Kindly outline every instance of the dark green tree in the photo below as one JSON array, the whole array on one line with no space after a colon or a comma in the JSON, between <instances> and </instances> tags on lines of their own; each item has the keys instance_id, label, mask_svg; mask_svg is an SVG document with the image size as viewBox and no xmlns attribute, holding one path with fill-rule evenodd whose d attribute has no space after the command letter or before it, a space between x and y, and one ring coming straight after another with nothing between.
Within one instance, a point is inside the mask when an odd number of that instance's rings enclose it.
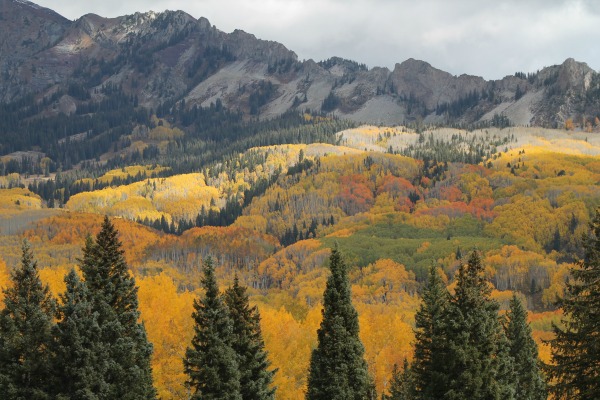
<instances>
[{"instance_id":1,"label":"dark green tree","mask_svg":"<svg viewBox=\"0 0 600 400\"><path fill-rule=\"evenodd\" d=\"M552 326L556 337L550 341L552 349L552 364L548 368L549 381L554 383L549 388L556 399L600 399L600 211L597 210L595 216L590 225L591 233L585 237L583 242L584 252L584 258L570 271L573 279L567 284L564 297L558 301L562 307L564 314L561 325Z\"/></svg>"},{"instance_id":2,"label":"dark green tree","mask_svg":"<svg viewBox=\"0 0 600 400\"><path fill-rule=\"evenodd\" d=\"M412 369L407 360L405 358L403 364L403 369L399 370L396 364L394 364L390 384L389 395L382 396L382 400L412 400L416 399L414 376Z\"/></svg>"},{"instance_id":3,"label":"dark green tree","mask_svg":"<svg viewBox=\"0 0 600 400\"><path fill-rule=\"evenodd\" d=\"M52 332L53 322L56 310L56 303L50 293L48 286L41 283L39 276L38 269L28 242L23 241L21 264L11 275L13 286L4 290L4 307L0 312L0 398L9 400L16 399L30 399L35 400L50 399L52 391L52 359L50 349L52 341Z\"/></svg>"},{"instance_id":4,"label":"dark green tree","mask_svg":"<svg viewBox=\"0 0 600 400\"><path fill-rule=\"evenodd\" d=\"M101 345L108 354L108 363L105 380L109 387L108 398L129 399L155 399L156 394L152 381L152 373L150 363L152 352L152 345L148 342L144 326L138 322L140 315L138 308L137 287L125 261L121 243L118 239L118 233L108 218L105 216L101 229L94 242L88 237L80 265L89 294L89 299L101 330Z\"/></svg>"},{"instance_id":5,"label":"dark green tree","mask_svg":"<svg viewBox=\"0 0 600 400\"><path fill-rule=\"evenodd\" d=\"M66 290L61 296L61 304L58 311L58 322L54 331L55 340L54 349L55 358L54 362L56 377L55 385L58 393L57 399L102 399L107 398L111 386L105 381L109 359L108 348L102 344L102 331L98 321L98 313L94 312L87 287L79 278L75 271L71 270L65 278Z\"/></svg>"},{"instance_id":6,"label":"dark green tree","mask_svg":"<svg viewBox=\"0 0 600 400\"><path fill-rule=\"evenodd\" d=\"M447 384L447 390L443 398L450 400L469 399L475 400L506 399L514 399L514 375L511 357L508 353L508 342L498 315L499 304L490 298L491 289L483 274L484 270L478 252L473 252L470 256L467 264L460 266L455 294L450 302L445 320L447 327L447 356L445 360L445 377Z\"/></svg>"},{"instance_id":7,"label":"dark green tree","mask_svg":"<svg viewBox=\"0 0 600 400\"><path fill-rule=\"evenodd\" d=\"M194 328L195 334L192 340L191 347L187 348L184 360L184 369L189 378L187 383L192 391L192 399L223 400L242 400L238 357L231 344L233 335L233 324L227 308L219 292L212 261L209 257L204 264L204 275L201 283L206 293L203 297L194 301L194 312L192 316L195 323Z\"/></svg>"},{"instance_id":8,"label":"dark green tree","mask_svg":"<svg viewBox=\"0 0 600 400\"><path fill-rule=\"evenodd\" d=\"M445 368L447 353L447 336L445 318L449 304L450 296L436 268L431 266L427 284L423 292L421 305L415 316L415 346L412 370L414 377L415 390L419 398L426 399L442 399L448 385Z\"/></svg>"},{"instance_id":9,"label":"dark green tree","mask_svg":"<svg viewBox=\"0 0 600 400\"><path fill-rule=\"evenodd\" d=\"M537 346L532 337L532 333L531 328L527 322L527 312L523 305L517 296L513 295L508 313L508 323L506 329L506 333L510 348L510 355L514 359L515 381L515 398L521 400L543 400L547 398L546 387L544 377L542 376Z\"/></svg>"},{"instance_id":10,"label":"dark green tree","mask_svg":"<svg viewBox=\"0 0 600 400\"><path fill-rule=\"evenodd\" d=\"M275 390L272 386L274 371L269 370L270 362L268 361L260 325L260 315L256 306L250 307L246 288L240 285L236 275L232 286L225 291L224 297L232 322L233 329L232 336L232 348L237 353L240 373L241 396L245 400L253 400L274 399Z\"/></svg>"},{"instance_id":11,"label":"dark green tree","mask_svg":"<svg viewBox=\"0 0 600 400\"><path fill-rule=\"evenodd\" d=\"M331 273L327 281L324 293L324 302L323 317L320 327L317 332L318 338L318 345L313 351L311 357L306 398L310 400L359 400L375 398L374 384L368 372L367 364L364 358L364 348L359 337L358 315L351 301L351 292L345 265L337 249L333 249L329 262Z\"/></svg>"}]
</instances>

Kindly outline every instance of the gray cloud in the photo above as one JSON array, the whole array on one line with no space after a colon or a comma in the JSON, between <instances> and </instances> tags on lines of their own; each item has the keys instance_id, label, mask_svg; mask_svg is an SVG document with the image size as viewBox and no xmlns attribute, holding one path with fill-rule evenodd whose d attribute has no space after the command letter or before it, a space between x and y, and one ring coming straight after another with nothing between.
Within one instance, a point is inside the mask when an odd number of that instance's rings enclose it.
<instances>
[{"instance_id":1,"label":"gray cloud","mask_svg":"<svg viewBox=\"0 0 600 400\"><path fill-rule=\"evenodd\" d=\"M594 69L600 68L600 28L600 3L595 0L517 0L495 1L467 0L422 0L417 2L404 0L264 0L260 2L244 0L199 0L191 2L180 0L109 0L85 2L75 2L71 0L37 0L38 4L51 8L68 18L73 19L90 12L109 17L150 10L181 9L197 18L204 16L220 29L229 32L238 27L263 39L278 41L297 53L300 59L312 58L318 60L334 56L349 58L368 65L393 68L394 64L411 57L424 60L436 67L458 75L463 73L481 75L488 79L496 79L517 71L532 72L545 66L562 63L568 56L586 62Z\"/></svg>"}]
</instances>

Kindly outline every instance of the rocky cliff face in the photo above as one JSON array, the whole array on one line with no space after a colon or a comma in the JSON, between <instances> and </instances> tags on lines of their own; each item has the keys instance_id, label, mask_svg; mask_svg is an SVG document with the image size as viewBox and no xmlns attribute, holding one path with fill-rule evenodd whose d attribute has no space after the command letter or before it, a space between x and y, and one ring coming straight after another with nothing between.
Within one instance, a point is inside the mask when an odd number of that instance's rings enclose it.
<instances>
[{"instance_id":1,"label":"rocky cliff face","mask_svg":"<svg viewBox=\"0 0 600 400\"><path fill-rule=\"evenodd\" d=\"M467 75L455 76L435 68L425 62L411 59L396 65L393 71L383 68L367 68L354 62L337 58L318 63L311 61L299 62L295 53L278 43L259 39L239 29L229 34L220 31L204 18L196 19L181 11L139 13L111 19L91 14L72 22L49 10L23 0L0 0L0 101L7 104L33 94L40 102L57 94L43 112L75 112L83 100L73 95L73 86L97 98L100 88L109 84L116 85L145 107L154 109L184 102L185 107L206 106L219 101L228 108L263 118L279 115L291 109L321 110L362 122L394 124L418 120L439 123L478 123L495 120L500 116L517 125L559 126L568 118L597 115L599 110L600 82L599 75L585 64L568 59L562 65L549 67L530 75L519 74L494 81Z\"/></svg>"}]
</instances>

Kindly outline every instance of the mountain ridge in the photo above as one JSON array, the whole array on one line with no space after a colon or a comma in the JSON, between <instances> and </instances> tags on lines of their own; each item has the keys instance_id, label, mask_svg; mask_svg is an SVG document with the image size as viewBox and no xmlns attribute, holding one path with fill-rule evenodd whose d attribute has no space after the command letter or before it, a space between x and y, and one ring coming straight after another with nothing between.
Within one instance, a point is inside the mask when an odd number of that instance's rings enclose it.
<instances>
[{"instance_id":1,"label":"mountain ridge","mask_svg":"<svg viewBox=\"0 0 600 400\"><path fill-rule=\"evenodd\" d=\"M330 113L359 122L382 124L401 124L420 122L435 124L493 124L496 116L511 124L561 127L567 119L579 119L582 127L586 118L594 118L600 103L600 75L584 63L568 58L563 64L547 67L529 74L521 73L490 81L478 76L463 74L457 76L433 67L429 63L411 58L396 64L393 70L383 67L368 67L336 56L324 61L299 60L297 54L278 42L259 39L241 29L225 34L203 17L197 19L182 11L148 12L110 18L87 14L72 22L49 9L22 0L0 0L0 33L5 38L0 47L0 102L11 103L32 94L39 102L71 84L78 84L96 100L99 89L109 84L118 85L127 95L138 98L140 106L154 110L162 106L166 108L185 102L185 107L207 107L219 101L229 109L242 112L249 118L272 118L292 109ZM75 113L85 101L66 94L47 107L44 114Z\"/></svg>"}]
</instances>

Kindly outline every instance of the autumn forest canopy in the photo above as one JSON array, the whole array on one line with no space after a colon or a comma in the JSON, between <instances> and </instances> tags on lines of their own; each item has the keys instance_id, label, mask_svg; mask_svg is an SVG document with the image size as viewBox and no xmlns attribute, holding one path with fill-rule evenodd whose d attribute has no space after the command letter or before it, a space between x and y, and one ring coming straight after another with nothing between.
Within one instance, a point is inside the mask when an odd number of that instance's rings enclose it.
<instances>
[{"instance_id":1,"label":"autumn forest canopy","mask_svg":"<svg viewBox=\"0 0 600 400\"><path fill-rule=\"evenodd\" d=\"M359 126L324 115L294 112L272 120L246 121L216 105L203 111L170 110L169 119L158 112L135 121L120 139L98 153L86 153L85 142L74 144L71 161L47 153L0 159L0 392L3 398L81 398L82 393L95 393L99 398L164 399L210 398L253 399L343 398L378 399L594 398L599 359L574 358L570 354L586 354L577 335L598 335L586 322L598 317L579 315L579 304L597 305L592 286L599 267L597 209L600 205L600 140L593 131L506 127L437 128L418 124L395 127ZM575 377L560 367L573 360L582 366ZM69 366L57 376L55 363Z\"/></svg>"}]
</instances>

